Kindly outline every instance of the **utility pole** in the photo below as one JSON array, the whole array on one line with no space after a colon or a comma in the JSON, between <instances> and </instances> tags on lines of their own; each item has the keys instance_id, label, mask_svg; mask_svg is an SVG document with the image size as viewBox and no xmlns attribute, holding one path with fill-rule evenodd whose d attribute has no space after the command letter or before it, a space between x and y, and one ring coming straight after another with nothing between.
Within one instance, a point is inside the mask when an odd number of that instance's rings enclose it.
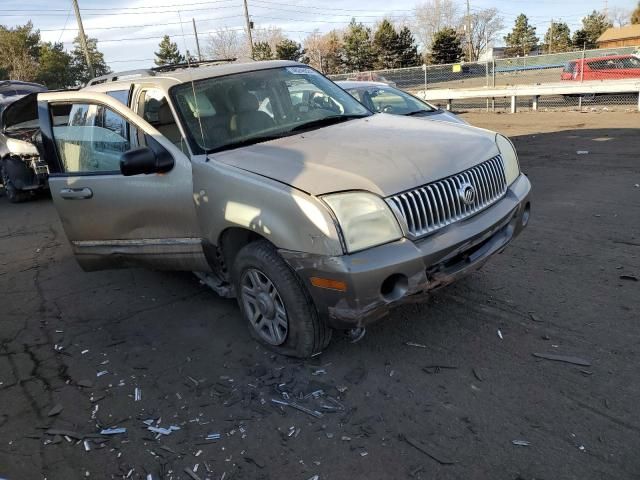
<instances>
[{"instance_id":1,"label":"utility pole","mask_svg":"<svg viewBox=\"0 0 640 480\"><path fill-rule=\"evenodd\" d=\"M203 60L201 53L199 42L198 33L196 27L195 19L193 18L192 17L193 29L194 31L196 44L198 57L199 61L202 62Z\"/></svg>"},{"instance_id":2,"label":"utility pole","mask_svg":"<svg viewBox=\"0 0 640 480\"><path fill-rule=\"evenodd\" d=\"M471 27L470 4L469 0L466 1L467 13L467 21L466 28L467 32L468 52L468 61L473 61L473 48L471 38L472 40Z\"/></svg>"},{"instance_id":3,"label":"utility pole","mask_svg":"<svg viewBox=\"0 0 640 480\"><path fill-rule=\"evenodd\" d=\"M248 8L247 0L244 0L244 12L246 24L248 43L249 41L249 47L250 57L253 58L253 52L254 46L253 48L252 33L252 23L250 20Z\"/></svg>"},{"instance_id":4,"label":"utility pole","mask_svg":"<svg viewBox=\"0 0 640 480\"><path fill-rule=\"evenodd\" d=\"M88 47L87 41L82 22L80 11L77 0L72 0L73 5L78 26L81 46L84 52L87 64L91 77L94 78L95 76L95 72L91 60Z\"/></svg>"}]
</instances>

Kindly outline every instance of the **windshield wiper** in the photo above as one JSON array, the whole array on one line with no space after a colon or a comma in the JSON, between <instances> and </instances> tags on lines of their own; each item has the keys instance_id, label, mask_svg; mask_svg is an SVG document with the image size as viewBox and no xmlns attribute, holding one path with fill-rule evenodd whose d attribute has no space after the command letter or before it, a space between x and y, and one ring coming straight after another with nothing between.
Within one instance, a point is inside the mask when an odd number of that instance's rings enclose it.
<instances>
[{"instance_id":1,"label":"windshield wiper","mask_svg":"<svg viewBox=\"0 0 640 480\"><path fill-rule=\"evenodd\" d=\"M207 154L215 153L236 148L248 146L255 144L264 142L288 136L286 132L282 133L260 136L254 137L246 139L241 141L228 143L218 147L216 147L206 150Z\"/></svg>"},{"instance_id":2,"label":"windshield wiper","mask_svg":"<svg viewBox=\"0 0 640 480\"><path fill-rule=\"evenodd\" d=\"M291 132L321 127L339 123L344 121L367 117L370 115L364 114L365 115L359 114L354 114L350 115L335 115L326 117L308 122L302 124L292 128L290 131Z\"/></svg>"},{"instance_id":3,"label":"windshield wiper","mask_svg":"<svg viewBox=\"0 0 640 480\"><path fill-rule=\"evenodd\" d=\"M436 111L435 109L431 110L423 109L418 110L414 111L404 114L406 116L412 116L424 113L432 113Z\"/></svg>"}]
</instances>

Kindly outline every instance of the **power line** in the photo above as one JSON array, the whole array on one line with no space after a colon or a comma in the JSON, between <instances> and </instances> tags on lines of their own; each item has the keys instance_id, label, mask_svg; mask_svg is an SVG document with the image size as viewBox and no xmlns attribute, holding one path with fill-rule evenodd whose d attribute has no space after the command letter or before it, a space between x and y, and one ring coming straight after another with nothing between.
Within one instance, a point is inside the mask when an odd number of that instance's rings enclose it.
<instances>
[{"instance_id":1,"label":"power line","mask_svg":"<svg viewBox=\"0 0 640 480\"><path fill-rule=\"evenodd\" d=\"M163 8L172 8L197 5L206 5L230 2L237 2L237 0L208 0L210 1L199 2L180 4L143 6L131 7L105 7L101 8L91 7L87 7L83 8L83 11L114 11L146 9ZM3 12L39 12L43 9L29 9L24 8L20 9L3 9ZM67 10L63 9L58 9L54 8L52 9L47 9L48 12L63 12ZM227 7L216 7L219 8L229 8Z\"/></svg>"}]
</instances>

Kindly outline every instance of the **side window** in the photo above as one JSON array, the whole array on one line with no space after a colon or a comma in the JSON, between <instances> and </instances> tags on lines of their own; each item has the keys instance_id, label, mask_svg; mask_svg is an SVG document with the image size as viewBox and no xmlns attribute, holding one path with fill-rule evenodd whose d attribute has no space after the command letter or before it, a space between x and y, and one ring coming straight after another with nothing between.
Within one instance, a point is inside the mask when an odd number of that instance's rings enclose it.
<instances>
[{"instance_id":1,"label":"side window","mask_svg":"<svg viewBox=\"0 0 640 480\"><path fill-rule=\"evenodd\" d=\"M186 153L186 146L172 112L166 96L163 91L156 89L149 89L142 92L138 100L138 112L146 121L152 125L165 137L184 152Z\"/></svg>"},{"instance_id":2,"label":"side window","mask_svg":"<svg viewBox=\"0 0 640 480\"><path fill-rule=\"evenodd\" d=\"M138 145L132 145L129 137L137 138L137 132L135 126L131 124L118 113L102 105L88 104L52 104L51 108L53 119L53 133L65 173L88 173L107 172L112 173L119 172L120 155Z\"/></svg>"},{"instance_id":3,"label":"side window","mask_svg":"<svg viewBox=\"0 0 640 480\"><path fill-rule=\"evenodd\" d=\"M119 101L126 106L128 106L129 100L129 95L130 91L128 90L117 90L113 91L109 91L105 93Z\"/></svg>"}]
</instances>

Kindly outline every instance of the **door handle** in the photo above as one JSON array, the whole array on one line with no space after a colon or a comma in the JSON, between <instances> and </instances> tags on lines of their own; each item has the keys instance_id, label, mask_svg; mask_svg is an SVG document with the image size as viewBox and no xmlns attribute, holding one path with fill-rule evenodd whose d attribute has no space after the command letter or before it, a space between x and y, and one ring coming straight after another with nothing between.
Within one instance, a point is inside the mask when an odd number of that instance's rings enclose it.
<instances>
[{"instance_id":1,"label":"door handle","mask_svg":"<svg viewBox=\"0 0 640 480\"><path fill-rule=\"evenodd\" d=\"M85 188L67 188L60 190L60 196L64 199L73 200L88 199L92 198L93 194L92 190L89 188L83 187Z\"/></svg>"}]
</instances>

